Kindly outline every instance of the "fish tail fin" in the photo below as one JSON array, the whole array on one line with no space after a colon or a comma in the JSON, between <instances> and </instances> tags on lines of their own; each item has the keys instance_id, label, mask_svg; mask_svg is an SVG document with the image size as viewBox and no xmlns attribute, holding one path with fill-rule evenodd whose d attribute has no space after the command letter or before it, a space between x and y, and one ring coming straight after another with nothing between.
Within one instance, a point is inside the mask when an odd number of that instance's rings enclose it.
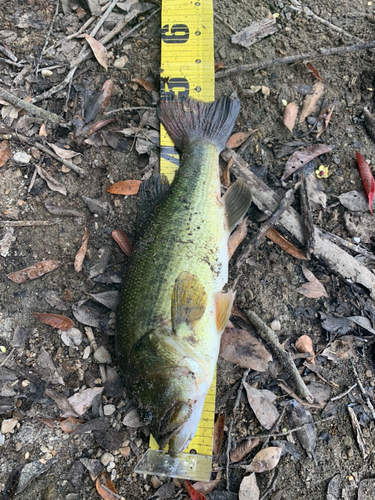
<instances>
[{"instance_id":1,"label":"fish tail fin","mask_svg":"<svg viewBox=\"0 0 375 500\"><path fill-rule=\"evenodd\" d=\"M206 140L215 144L220 152L223 150L234 126L239 112L240 106L239 100L233 100L228 97L223 97L213 102L207 103L192 99L181 101L177 99L171 100L164 100L159 103L158 110L159 119L166 129L177 149L183 151L187 143L198 140Z\"/></svg>"}]
</instances>

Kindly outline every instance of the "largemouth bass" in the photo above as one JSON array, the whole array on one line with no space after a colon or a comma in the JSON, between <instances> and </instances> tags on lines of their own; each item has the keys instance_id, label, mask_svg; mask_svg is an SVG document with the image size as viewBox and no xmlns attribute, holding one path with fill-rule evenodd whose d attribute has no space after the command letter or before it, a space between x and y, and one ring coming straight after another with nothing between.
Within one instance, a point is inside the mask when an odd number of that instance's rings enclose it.
<instances>
[{"instance_id":1,"label":"largemouth bass","mask_svg":"<svg viewBox=\"0 0 375 500\"><path fill-rule=\"evenodd\" d=\"M239 110L239 101L223 98L211 103L205 103L193 100L160 102L159 117L177 148L182 154L180 166L170 187L167 191L164 178L155 178L146 184L141 194L149 193L159 200L134 248L123 281L117 316L117 350L126 385L131 395L138 403L160 448L169 445L169 455L174 456L183 451L194 436L199 423L205 398L212 382L219 351L221 335L229 318L234 297L234 291L222 292L228 278L228 238L232 230L245 214L251 202L251 190L241 181L236 181L221 198L218 156L224 148L236 121Z\"/></svg>"}]
</instances>

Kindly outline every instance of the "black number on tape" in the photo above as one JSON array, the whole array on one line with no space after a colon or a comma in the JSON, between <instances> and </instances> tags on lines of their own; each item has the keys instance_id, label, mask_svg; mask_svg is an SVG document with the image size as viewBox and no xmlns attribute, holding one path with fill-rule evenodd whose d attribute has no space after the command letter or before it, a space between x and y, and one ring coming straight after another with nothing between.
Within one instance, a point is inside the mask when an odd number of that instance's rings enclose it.
<instances>
[{"instance_id":1,"label":"black number on tape","mask_svg":"<svg viewBox=\"0 0 375 500\"><path fill-rule=\"evenodd\" d=\"M188 80L182 77L178 77L174 78L170 78L167 82L162 77L161 82L161 100L172 100L178 92L178 100L182 101L182 100L186 99L189 95L189 84Z\"/></svg>"},{"instance_id":2,"label":"black number on tape","mask_svg":"<svg viewBox=\"0 0 375 500\"><path fill-rule=\"evenodd\" d=\"M189 27L184 24L174 24L170 29L168 24L161 29L161 37L163 42L166 43L176 44L181 43L186 43L189 38Z\"/></svg>"}]
</instances>

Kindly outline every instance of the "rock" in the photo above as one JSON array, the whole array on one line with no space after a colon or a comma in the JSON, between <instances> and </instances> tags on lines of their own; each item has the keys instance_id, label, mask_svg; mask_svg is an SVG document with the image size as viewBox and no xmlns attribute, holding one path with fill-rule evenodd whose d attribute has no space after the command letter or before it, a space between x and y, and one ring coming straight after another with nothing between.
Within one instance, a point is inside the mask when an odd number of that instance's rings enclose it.
<instances>
[{"instance_id":1,"label":"rock","mask_svg":"<svg viewBox=\"0 0 375 500\"><path fill-rule=\"evenodd\" d=\"M110 364L112 360L111 361L111 357L108 351L104 346L100 346L94 353L94 358L100 363Z\"/></svg>"},{"instance_id":2,"label":"rock","mask_svg":"<svg viewBox=\"0 0 375 500\"><path fill-rule=\"evenodd\" d=\"M127 56L123 56L115 60L114 65L115 67L119 69L123 68L128 61L128 57Z\"/></svg>"},{"instance_id":3,"label":"rock","mask_svg":"<svg viewBox=\"0 0 375 500\"><path fill-rule=\"evenodd\" d=\"M11 433L17 424L18 422L18 420L17 420L13 418L4 420L3 421L1 425L1 433L3 434L7 434Z\"/></svg>"},{"instance_id":4,"label":"rock","mask_svg":"<svg viewBox=\"0 0 375 500\"><path fill-rule=\"evenodd\" d=\"M151 482L154 489L158 489L161 485L162 484L160 480L157 476L152 476L151 478Z\"/></svg>"},{"instance_id":5,"label":"rock","mask_svg":"<svg viewBox=\"0 0 375 500\"><path fill-rule=\"evenodd\" d=\"M92 347L88 346L84 349L82 357L84 360L89 358L91 352L91 348Z\"/></svg>"},{"instance_id":6,"label":"rock","mask_svg":"<svg viewBox=\"0 0 375 500\"><path fill-rule=\"evenodd\" d=\"M65 345L69 347L73 347L74 348L82 343L82 334L79 329L75 328L71 328L68 330L64 331L59 331L59 333L61 332L61 339Z\"/></svg>"},{"instance_id":7,"label":"rock","mask_svg":"<svg viewBox=\"0 0 375 500\"><path fill-rule=\"evenodd\" d=\"M14 161L19 164L27 164L30 162L31 158L31 156L24 152L20 151L18 152L16 152L13 156Z\"/></svg>"},{"instance_id":8,"label":"rock","mask_svg":"<svg viewBox=\"0 0 375 500\"><path fill-rule=\"evenodd\" d=\"M281 329L281 325L279 320L275 319L275 321L274 319L270 325L270 328L274 331L280 331Z\"/></svg>"},{"instance_id":9,"label":"rock","mask_svg":"<svg viewBox=\"0 0 375 500\"><path fill-rule=\"evenodd\" d=\"M128 446L120 448L119 449L119 450L123 457L125 457L125 458L129 456L130 452L130 447Z\"/></svg>"},{"instance_id":10,"label":"rock","mask_svg":"<svg viewBox=\"0 0 375 500\"><path fill-rule=\"evenodd\" d=\"M113 414L116 410L116 406L112 404L108 404L103 407L104 414L105 416L109 416Z\"/></svg>"},{"instance_id":11,"label":"rock","mask_svg":"<svg viewBox=\"0 0 375 500\"><path fill-rule=\"evenodd\" d=\"M109 465L114 459L114 456L110 453L109 452L105 452L101 457L101 463L105 466Z\"/></svg>"}]
</instances>

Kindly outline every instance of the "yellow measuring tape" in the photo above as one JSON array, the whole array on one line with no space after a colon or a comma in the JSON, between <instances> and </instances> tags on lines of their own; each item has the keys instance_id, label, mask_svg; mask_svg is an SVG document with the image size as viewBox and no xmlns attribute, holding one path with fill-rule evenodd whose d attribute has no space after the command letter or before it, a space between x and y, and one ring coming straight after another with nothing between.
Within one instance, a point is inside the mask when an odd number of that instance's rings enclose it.
<instances>
[{"instance_id":1,"label":"yellow measuring tape","mask_svg":"<svg viewBox=\"0 0 375 500\"><path fill-rule=\"evenodd\" d=\"M214 100L214 57L213 34L213 7L212 0L191 1L187 0L162 0L161 56L161 99L172 99L175 95L178 99L189 97L209 102ZM156 442L151 435L149 450L136 467L136 472L186 478L196 480L209 480L211 471L213 434L216 388L216 374L206 399L200 423L196 434L187 448L176 460L158 450ZM160 171L172 181L179 164L179 156L171 140L161 124L160 143Z\"/></svg>"}]
</instances>

